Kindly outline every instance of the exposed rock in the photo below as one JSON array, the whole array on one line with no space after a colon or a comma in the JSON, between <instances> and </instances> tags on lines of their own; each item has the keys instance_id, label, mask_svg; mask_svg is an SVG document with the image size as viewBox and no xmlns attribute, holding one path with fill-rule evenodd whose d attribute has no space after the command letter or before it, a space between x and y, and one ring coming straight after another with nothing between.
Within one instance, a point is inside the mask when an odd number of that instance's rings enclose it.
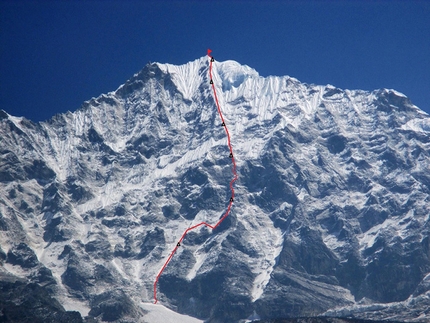
<instances>
[{"instance_id":1,"label":"exposed rock","mask_svg":"<svg viewBox=\"0 0 430 323\"><path fill-rule=\"evenodd\" d=\"M133 303L125 293L121 290L113 290L98 295L93 298L91 302L91 310L88 315L99 318L103 321L110 322L116 321L123 318L131 317L137 321L140 315L138 310L134 307ZM124 320L121 321L125 322Z\"/></svg>"},{"instance_id":2,"label":"exposed rock","mask_svg":"<svg viewBox=\"0 0 430 323\"><path fill-rule=\"evenodd\" d=\"M18 265L24 268L31 268L37 266L39 262L36 255L32 249L25 243L21 242L16 246L10 249L7 254L6 262L14 265Z\"/></svg>"},{"instance_id":3,"label":"exposed rock","mask_svg":"<svg viewBox=\"0 0 430 323\"><path fill-rule=\"evenodd\" d=\"M79 312L73 311L65 311L64 309L56 299L52 298L50 294L47 290L35 283L26 283L18 280L14 282L0 280L0 321L5 322L24 323L28 322L37 323L82 323L84 322Z\"/></svg>"}]
</instances>

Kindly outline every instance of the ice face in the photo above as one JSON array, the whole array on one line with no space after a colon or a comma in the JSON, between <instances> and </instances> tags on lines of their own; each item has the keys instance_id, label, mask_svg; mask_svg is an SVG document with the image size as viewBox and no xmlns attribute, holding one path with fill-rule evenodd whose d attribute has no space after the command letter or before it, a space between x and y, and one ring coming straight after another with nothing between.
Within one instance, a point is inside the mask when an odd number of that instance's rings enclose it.
<instances>
[{"instance_id":1,"label":"ice face","mask_svg":"<svg viewBox=\"0 0 430 323\"><path fill-rule=\"evenodd\" d=\"M242 65L235 61L229 60L215 64L218 74L222 81L222 91L229 91L233 87L237 88L248 78L255 78L259 76L258 72L246 65Z\"/></svg>"}]
</instances>

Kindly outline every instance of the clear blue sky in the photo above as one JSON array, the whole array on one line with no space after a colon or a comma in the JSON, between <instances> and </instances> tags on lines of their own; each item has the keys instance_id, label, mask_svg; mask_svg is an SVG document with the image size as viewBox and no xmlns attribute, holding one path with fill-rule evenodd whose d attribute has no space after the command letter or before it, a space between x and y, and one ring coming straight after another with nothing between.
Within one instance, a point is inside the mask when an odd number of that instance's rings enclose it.
<instances>
[{"instance_id":1,"label":"clear blue sky","mask_svg":"<svg viewBox=\"0 0 430 323\"><path fill-rule=\"evenodd\" d=\"M151 61L181 64L205 55L207 48L211 48L217 61L231 59L255 68L261 75L290 75L305 83L331 84L341 88L373 90L379 88L393 88L405 94L422 109L430 113L430 1L183 1L10 1L0 0L0 108L14 115L26 117L35 121L48 119L56 113L76 110L84 101L115 89Z\"/></svg>"}]
</instances>

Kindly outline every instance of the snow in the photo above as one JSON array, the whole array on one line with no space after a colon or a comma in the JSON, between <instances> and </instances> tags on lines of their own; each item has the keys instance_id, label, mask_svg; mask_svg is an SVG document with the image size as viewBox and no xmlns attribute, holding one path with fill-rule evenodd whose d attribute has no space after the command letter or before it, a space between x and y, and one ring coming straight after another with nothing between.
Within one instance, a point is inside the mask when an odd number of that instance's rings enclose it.
<instances>
[{"instance_id":1,"label":"snow","mask_svg":"<svg viewBox=\"0 0 430 323\"><path fill-rule=\"evenodd\" d=\"M202 64L208 61L210 57L203 57L188 63L181 65L174 65L166 63L166 64L157 63L157 65L163 72L168 73L172 76L173 82L177 85L179 90L183 95L183 99L191 100L193 95L196 91L200 85L207 74L207 70L200 72L199 70Z\"/></svg>"},{"instance_id":2,"label":"snow","mask_svg":"<svg viewBox=\"0 0 430 323\"><path fill-rule=\"evenodd\" d=\"M204 321L185 315L179 314L171 310L160 304L141 303L141 308L148 313L144 315L144 323L203 323Z\"/></svg>"},{"instance_id":3,"label":"snow","mask_svg":"<svg viewBox=\"0 0 430 323\"><path fill-rule=\"evenodd\" d=\"M65 295L59 299L60 302L66 311L79 311L82 317L86 317L90 311L90 307L86 303L82 302L75 298L67 297L65 297Z\"/></svg>"},{"instance_id":4,"label":"snow","mask_svg":"<svg viewBox=\"0 0 430 323\"><path fill-rule=\"evenodd\" d=\"M405 95L402 93L393 89L389 89L387 90L393 93L397 96L405 98L407 98L406 95Z\"/></svg>"},{"instance_id":5,"label":"snow","mask_svg":"<svg viewBox=\"0 0 430 323\"><path fill-rule=\"evenodd\" d=\"M207 258L207 254L202 251L203 248L199 248L194 252L194 256L196 260L196 262L193 267L189 271L186 277L188 281L189 280L190 281L195 278L196 275L198 271L202 266L205 262Z\"/></svg>"},{"instance_id":6,"label":"snow","mask_svg":"<svg viewBox=\"0 0 430 323\"><path fill-rule=\"evenodd\" d=\"M11 120L22 132L23 130L23 129L20 124L21 124L21 123L23 119L23 117L17 117L9 115L8 116L9 120Z\"/></svg>"},{"instance_id":7,"label":"snow","mask_svg":"<svg viewBox=\"0 0 430 323\"><path fill-rule=\"evenodd\" d=\"M343 261L342 251L352 246L362 252L373 246L379 235L393 239L408 239L411 235L408 226L411 220L422 226L429 217L426 192L420 192L420 198L407 194L388 192L389 185L400 185L410 182L418 189L420 184L411 178L409 170L383 173L384 163L380 157L385 150L392 149L400 159L405 159L413 146L428 152L428 143L413 139L405 146L404 132L386 126L391 117L377 111L378 94L361 91L344 91L332 86L306 85L290 77L262 77L252 68L233 61L214 61L213 77L221 107L230 133L239 175L233 211L241 228L241 243L254 252L253 256L236 249L229 250L249 267L255 277L247 295L254 301L261 299L271 278L285 240L299 245L303 242L298 228L307 226L319 232L326 246ZM157 80L151 78L143 89L126 98L119 98L113 92L92 100L88 108L63 115L64 122L40 124L46 134L28 129L21 122L22 118L9 117L33 142L38 151L33 153L19 146L24 160L43 159L57 174L56 181L63 186L69 176L80 177L82 187L89 187L94 197L82 203L73 202L64 190L60 196L71 213L59 211L51 214L53 218L60 217L67 218L64 227L73 233L72 240L48 244L43 239L44 225L49 216L40 212L29 220L23 212L17 217L28 242L44 265L51 269L62 293L60 301L67 309L88 313L88 306L72 298L62 284L61 276L65 269L66 261L57 259L65 244L78 245L81 251L86 242L102 238L109 242L112 248L158 227L163 229L166 243L158 246L144 259L114 257L108 260L89 258L88 266L99 263L109 268L118 280L130 285L129 293L149 301L152 297L153 280L183 233L189 227L203 221L214 224L224 210L222 206L200 211L192 222L181 215L175 220L164 218L161 208L169 204L177 215L181 206L169 189L183 189L178 179L190 168L209 172L208 185L219 191L228 190L228 182L231 178L231 165L217 165L227 141L216 114L208 77L209 57L204 57L183 65L156 64L165 73L169 73L178 90L172 98ZM261 190L248 191L246 173L248 163L264 169L273 165L277 173L291 183L300 177L304 183L290 186L298 202L297 207L287 203L282 204L270 214L252 201L261 196L266 182L262 178ZM376 197L381 208L389 198L406 209L408 201L416 200L417 209L377 224L362 233L358 218L351 218L346 207L363 211L370 196ZM229 228L220 234L212 236L200 246L185 246L194 256L195 263L183 276L190 280L216 266L218 246L205 253L205 245L215 240L219 245L236 228ZM154 134L153 144L167 138L172 146L147 158L140 152L140 161L128 167L126 158L133 141L148 133ZM145 303L141 307L149 312L144 318L149 322L202 322L195 319L177 314L161 305ZM130 224L120 228L108 228L90 214L103 208L110 211L120 203L128 206L127 214L122 217ZM430 119L423 112L409 112L398 116L400 129L427 135L430 131ZM330 219L331 208L339 210L339 219L351 227L345 226L357 247L329 232L321 223ZM326 147L327 137L338 133L348 140L347 148L339 154L331 154ZM49 201L49 196L43 196L44 187L33 180L25 182L27 202L35 209L38 202L29 202L28 195ZM93 127L115 153L111 155L93 148L97 145L87 141L88 131ZM350 174L366 175L370 182L367 192L345 187ZM0 188L0 193L6 202L0 204L0 211L5 218L9 218L8 209L19 210L19 199L12 203L7 197L12 184ZM424 153L411 162L411 172L427 172L428 156ZM272 218L277 212L294 217L287 229L276 228ZM194 184L175 194L193 198L201 193L203 186ZM2 269L23 277L27 273L15 265L5 264ZM162 103L168 121L157 121L157 103ZM11 237L0 235L0 244L6 253L11 244ZM361 169L351 159L368 161L370 165L368 170ZM352 302L352 296L346 290L333 288L333 293L344 295ZM143 224L140 219L149 215L151 220ZM107 156L111 159L104 164L100 159ZM324 193L325 185L333 188ZM390 90L400 98L403 94ZM390 184L384 187L381 178ZM167 190L166 183L172 184ZM269 159L276 158L273 164Z\"/></svg>"},{"instance_id":8,"label":"snow","mask_svg":"<svg viewBox=\"0 0 430 323\"><path fill-rule=\"evenodd\" d=\"M420 119L422 118L416 118L409 121L400 127L404 130L409 130L413 131L418 132L430 133L430 118Z\"/></svg>"},{"instance_id":9,"label":"snow","mask_svg":"<svg viewBox=\"0 0 430 323\"><path fill-rule=\"evenodd\" d=\"M222 88L223 91L227 91L237 88L249 78L256 78L259 76L258 72L246 65L242 65L237 62L230 60L219 62L215 61L213 64L214 68L212 69L217 72L221 80Z\"/></svg>"},{"instance_id":10,"label":"snow","mask_svg":"<svg viewBox=\"0 0 430 323\"><path fill-rule=\"evenodd\" d=\"M363 251L373 246L375 242L379 235L387 235L394 237L399 236L402 240L406 238L410 235L410 230L408 227L410 223L409 221L414 218L414 210L410 210L409 212L400 218L393 218L389 217L383 222L374 226L367 231L359 235L358 236L360 248L360 251ZM415 219L419 221L422 221L422 219Z\"/></svg>"},{"instance_id":11,"label":"snow","mask_svg":"<svg viewBox=\"0 0 430 323\"><path fill-rule=\"evenodd\" d=\"M261 153L266 143L263 138L255 138L254 140L250 141L244 141L242 145L241 145L243 150L241 151L243 155L243 160L254 160L261 156Z\"/></svg>"},{"instance_id":12,"label":"snow","mask_svg":"<svg viewBox=\"0 0 430 323\"><path fill-rule=\"evenodd\" d=\"M248 262L251 269L255 276L251 292L252 301L258 300L262 295L266 286L269 282L277 259L282 249L284 237L280 229L274 227L273 223L267 215L258 208L251 206L240 204L239 207L242 211L237 215L249 234L244 239L243 243L259 253L259 258L253 258L249 257Z\"/></svg>"}]
</instances>

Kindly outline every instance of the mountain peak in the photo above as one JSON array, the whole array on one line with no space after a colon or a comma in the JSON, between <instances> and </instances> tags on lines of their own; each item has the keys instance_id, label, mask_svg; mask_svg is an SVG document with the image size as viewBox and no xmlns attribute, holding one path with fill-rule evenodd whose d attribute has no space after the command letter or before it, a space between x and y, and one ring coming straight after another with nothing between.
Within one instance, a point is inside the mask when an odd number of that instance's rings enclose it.
<instances>
[{"instance_id":1,"label":"mountain peak","mask_svg":"<svg viewBox=\"0 0 430 323\"><path fill-rule=\"evenodd\" d=\"M179 86L179 90L184 94L185 98L190 99L195 90L200 86L201 82L208 80L208 71L207 73L210 57L208 56L204 56L200 58L182 65L163 64L157 63L158 67L164 72L172 75L173 82ZM258 72L246 65L242 65L234 60L218 61L214 60L213 66L214 80L219 81L217 84L222 84L222 91L228 91L233 87L237 87L241 84L248 78L254 78L259 76Z\"/></svg>"},{"instance_id":2,"label":"mountain peak","mask_svg":"<svg viewBox=\"0 0 430 323\"><path fill-rule=\"evenodd\" d=\"M7 119L9 116L9 114L4 111L5 110L0 109L0 120Z\"/></svg>"},{"instance_id":3,"label":"mountain peak","mask_svg":"<svg viewBox=\"0 0 430 323\"><path fill-rule=\"evenodd\" d=\"M226 60L228 61L218 62L218 64L214 64L215 68L214 69L221 81L223 91L227 91L232 89L232 87L236 88L238 87L249 78L258 78L259 74L256 70L246 65L242 65L235 61L231 60Z\"/></svg>"},{"instance_id":4,"label":"mountain peak","mask_svg":"<svg viewBox=\"0 0 430 323\"><path fill-rule=\"evenodd\" d=\"M429 279L430 149L429 116L411 104L406 97L393 90L343 90L333 86L307 85L287 76L262 77L253 69L234 61L213 61L213 83L230 137L239 176L232 212L216 230L198 229L187 234L159 281L158 301L178 312L209 322L243 322L259 316L264 320L311 315L354 316L359 318L416 321L429 319L430 295ZM0 111L0 285L3 274L21 279L24 284L37 284L67 308L77 310L94 321L128 322L147 321L153 323L157 307L146 305L152 302L154 279L184 232L199 222L215 223L224 214L230 198L231 157L223 126L219 119L209 75L209 56L181 65L153 63L146 66L115 91L87 101L82 108L35 125ZM1 302L10 302L9 296L0 292Z\"/></svg>"},{"instance_id":5,"label":"mountain peak","mask_svg":"<svg viewBox=\"0 0 430 323\"><path fill-rule=\"evenodd\" d=\"M169 74L173 82L177 87L182 94L185 99L190 100L199 87L204 81L208 79L208 74L207 76L209 57L205 56L200 58L182 65L174 65L166 63L156 63L160 70L167 74Z\"/></svg>"}]
</instances>

